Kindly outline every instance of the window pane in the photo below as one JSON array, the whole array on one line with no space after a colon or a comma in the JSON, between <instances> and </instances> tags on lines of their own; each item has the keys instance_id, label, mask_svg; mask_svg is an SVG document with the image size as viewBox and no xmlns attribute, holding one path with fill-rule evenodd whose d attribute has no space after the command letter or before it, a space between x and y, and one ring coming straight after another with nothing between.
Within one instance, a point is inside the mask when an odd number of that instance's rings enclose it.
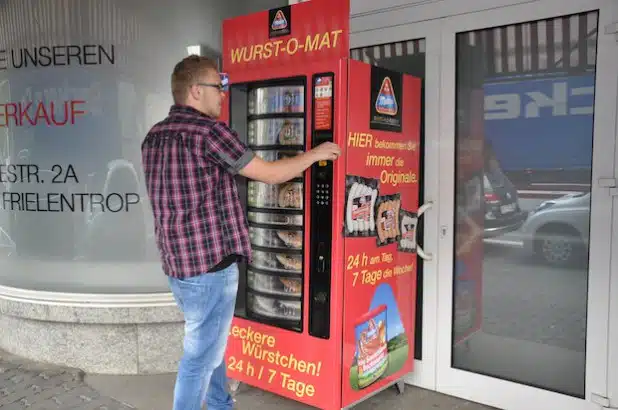
<instances>
[{"instance_id":1,"label":"window pane","mask_svg":"<svg viewBox=\"0 0 618 410\"><path fill-rule=\"evenodd\" d=\"M580 397L584 397L589 231L597 20L597 12L458 34L457 42L456 214L453 331L453 367Z\"/></svg>"}]
</instances>

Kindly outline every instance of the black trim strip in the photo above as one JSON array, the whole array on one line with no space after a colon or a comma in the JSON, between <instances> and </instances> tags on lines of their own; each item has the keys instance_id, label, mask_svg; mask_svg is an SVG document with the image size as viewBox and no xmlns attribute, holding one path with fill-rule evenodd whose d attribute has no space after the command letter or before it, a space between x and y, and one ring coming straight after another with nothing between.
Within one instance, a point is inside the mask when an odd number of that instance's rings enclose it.
<instances>
[{"instance_id":1,"label":"black trim strip","mask_svg":"<svg viewBox=\"0 0 618 410\"><path fill-rule=\"evenodd\" d=\"M260 223L249 221L248 223L250 227L262 229L276 230L285 231L297 231L304 232L304 226L288 225L280 225L274 224Z\"/></svg>"},{"instance_id":2,"label":"black trim strip","mask_svg":"<svg viewBox=\"0 0 618 410\"><path fill-rule=\"evenodd\" d=\"M260 246L259 245L255 245L251 244L252 249L262 252L274 254L298 255L303 255L304 253L303 249L298 250L294 249L273 248Z\"/></svg>"},{"instance_id":3,"label":"black trim strip","mask_svg":"<svg viewBox=\"0 0 618 410\"><path fill-rule=\"evenodd\" d=\"M303 279L304 275L300 272L294 272L286 271L288 272L275 271L262 268L259 268L249 264L248 270L250 270L256 273L268 276L299 278Z\"/></svg>"},{"instance_id":4,"label":"black trim strip","mask_svg":"<svg viewBox=\"0 0 618 410\"><path fill-rule=\"evenodd\" d=\"M304 151L304 146L300 145L262 145L248 144L248 147L255 151L271 151L275 150L280 151Z\"/></svg>"},{"instance_id":5,"label":"black trim strip","mask_svg":"<svg viewBox=\"0 0 618 410\"><path fill-rule=\"evenodd\" d=\"M247 289L248 293L251 293L255 295L273 300L287 301L292 302L301 302L302 307L302 291L300 296L286 295L276 295L257 290L247 285Z\"/></svg>"},{"instance_id":6,"label":"black trim strip","mask_svg":"<svg viewBox=\"0 0 618 410\"><path fill-rule=\"evenodd\" d=\"M305 117L305 113L298 113L295 112L291 113L272 113L260 114L248 115L247 118L248 121L252 121L266 119L278 119L295 118L302 119Z\"/></svg>"},{"instance_id":7,"label":"black trim strip","mask_svg":"<svg viewBox=\"0 0 618 410\"><path fill-rule=\"evenodd\" d=\"M247 211L255 212L268 213L273 213L289 215L304 215L304 210L300 209L281 209L277 208L257 207L247 206Z\"/></svg>"}]
</instances>

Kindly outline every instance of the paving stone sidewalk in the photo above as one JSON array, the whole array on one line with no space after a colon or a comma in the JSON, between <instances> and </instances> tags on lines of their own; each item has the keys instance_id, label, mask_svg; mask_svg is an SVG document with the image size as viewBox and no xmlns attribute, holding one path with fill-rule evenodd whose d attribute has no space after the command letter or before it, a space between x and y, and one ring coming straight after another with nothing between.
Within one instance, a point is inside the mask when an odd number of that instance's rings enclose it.
<instances>
[{"instance_id":1,"label":"paving stone sidewalk","mask_svg":"<svg viewBox=\"0 0 618 410\"><path fill-rule=\"evenodd\" d=\"M0 410L126 410L138 408L110 396L138 405L141 410L168 409L175 379L174 375L164 375L139 377L101 376L86 375L82 370L32 362L0 350ZM406 393L399 395L393 392L384 392L359 405L357 409L428 410L498 410L478 404L414 387L406 387ZM236 396L238 408L257 410L303 410L309 408L297 402L284 399L262 391L242 385Z\"/></svg>"},{"instance_id":2,"label":"paving stone sidewalk","mask_svg":"<svg viewBox=\"0 0 618 410\"><path fill-rule=\"evenodd\" d=\"M135 409L132 406L102 395L84 383L85 374L81 371L74 369L36 363L20 358L0 350L0 410L51 410L55 409L70 410L116 410Z\"/></svg>"}]
</instances>

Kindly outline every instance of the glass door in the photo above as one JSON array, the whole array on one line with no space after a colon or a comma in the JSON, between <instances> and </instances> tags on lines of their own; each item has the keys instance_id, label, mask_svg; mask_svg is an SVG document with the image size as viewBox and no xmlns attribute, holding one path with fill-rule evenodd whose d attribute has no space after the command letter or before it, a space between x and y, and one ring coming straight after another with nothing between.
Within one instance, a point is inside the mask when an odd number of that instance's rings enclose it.
<instances>
[{"instance_id":1,"label":"glass door","mask_svg":"<svg viewBox=\"0 0 618 410\"><path fill-rule=\"evenodd\" d=\"M607 396L608 321L610 274L612 200L602 178L615 175L614 165L618 56L616 37L605 33L617 16L615 0L542 0L453 17L443 20L441 49L439 233L437 389L445 393L505 409L600 409L595 398Z\"/></svg>"},{"instance_id":2,"label":"glass door","mask_svg":"<svg viewBox=\"0 0 618 410\"><path fill-rule=\"evenodd\" d=\"M612 408L618 408L618 193L617 188L610 188L614 197L613 218L613 237L612 242L613 246L612 255L612 270L610 301L610 323L609 327L610 333L609 341L608 380L608 394L606 397L608 401L607 407ZM616 170L615 174L618 179L618 152L616 158Z\"/></svg>"},{"instance_id":3,"label":"glass door","mask_svg":"<svg viewBox=\"0 0 618 410\"><path fill-rule=\"evenodd\" d=\"M240 266L240 279L236 310L236 316L298 332L303 332L302 311L303 293L303 251L305 246L304 211L303 201L305 188L304 175L299 175L286 183L271 185L257 181L240 179L239 190L247 216L253 260L249 265L243 262ZM306 77L298 77L245 84L233 84L230 91L230 119L232 127L242 136L246 136L246 142L260 158L271 161L292 157L305 150L305 111Z\"/></svg>"},{"instance_id":4,"label":"glass door","mask_svg":"<svg viewBox=\"0 0 618 410\"><path fill-rule=\"evenodd\" d=\"M610 184L615 186L608 188L610 194L613 198L613 215L612 230L613 234L612 241L612 253L610 303L609 345L608 376L608 391L606 407L613 408L618 408L618 187L616 183L618 179L618 143L616 149L614 180ZM618 119L618 109L616 115ZM616 133L618 139L618 129ZM618 46L618 37L617 39L617 48Z\"/></svg>"}]
</instances>

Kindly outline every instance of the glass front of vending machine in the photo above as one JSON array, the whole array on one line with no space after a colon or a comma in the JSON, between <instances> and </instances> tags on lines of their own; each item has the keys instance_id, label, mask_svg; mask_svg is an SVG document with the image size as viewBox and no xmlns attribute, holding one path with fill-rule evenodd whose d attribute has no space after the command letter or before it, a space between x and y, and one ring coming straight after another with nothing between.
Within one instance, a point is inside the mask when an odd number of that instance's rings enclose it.
<instances>
[{"instance_id":1,"label":"glass front of vending machine","mask_svg":"<svg viewBox=\"0 0 618 410\"><path fill-rule=\"evenodd\" d=\"M305 184L304 175L300 174L296 178L281 184L269 184L240 177L238 181L239 191L248 220L253 259L251 263L240 265L240 281L237 301L236 316L298 332L303 332L304 271L305 231L305 211L304 200ZM230 124L244 142L260 157L268 161L295 156L305 150L306 121L305 110L306 77L298 77L241 84L235 84L230 87Z\"/></svg>"}]
</instances>

